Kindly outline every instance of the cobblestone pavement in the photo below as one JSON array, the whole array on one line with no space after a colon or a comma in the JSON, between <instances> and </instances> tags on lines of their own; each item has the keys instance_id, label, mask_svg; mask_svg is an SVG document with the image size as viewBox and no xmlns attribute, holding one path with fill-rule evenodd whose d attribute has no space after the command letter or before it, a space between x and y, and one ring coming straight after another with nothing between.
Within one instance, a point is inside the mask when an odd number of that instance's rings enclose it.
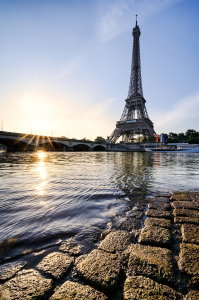
<instances>
[{"instance_id":1,"label":"cobblestone pavement","mask_svg":"<svg viewBox=\"0 0 199 300\"><path fill-rule=\"evenodd\" d=\"M199 299L199 192L173 192L169 194L156 195L148 201L148 205L139 204L121 217L115 216L108 225L106 230L102 232L100 239L93 248L87 249L83 243L71 238L62 243L56 251L46 255L37 265L34 269L26 269L26 263L22 261L7 262L0 265L0 300L15 299L48 299L52 300L63 299L108 299L112 300L129 299L139 300L144 299L177 299L192 300Z\"/></svg>"}]
</instances>

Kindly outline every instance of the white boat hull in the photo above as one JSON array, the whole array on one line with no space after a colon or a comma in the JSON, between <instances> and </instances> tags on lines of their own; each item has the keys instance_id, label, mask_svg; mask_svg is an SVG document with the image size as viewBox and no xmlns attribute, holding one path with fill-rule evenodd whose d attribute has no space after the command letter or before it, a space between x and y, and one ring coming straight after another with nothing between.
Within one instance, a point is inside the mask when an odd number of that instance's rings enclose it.
<instances>
[{"instance_id":1,"label":"white boat hull","mask_svg":"<svg viewBox=\"0 0 199 300\"><path fill-rule=\"evenodd\" d=\"M197 148L192 148L178 149L172 150L174 149L166 149L162 150L164 149L150 148L145 148L145 151L148 152L159 152L164 153L162 152L166 153L164 152L169 153L199 153L199 147L195 147Z\"/></svg>"}]
</instances>

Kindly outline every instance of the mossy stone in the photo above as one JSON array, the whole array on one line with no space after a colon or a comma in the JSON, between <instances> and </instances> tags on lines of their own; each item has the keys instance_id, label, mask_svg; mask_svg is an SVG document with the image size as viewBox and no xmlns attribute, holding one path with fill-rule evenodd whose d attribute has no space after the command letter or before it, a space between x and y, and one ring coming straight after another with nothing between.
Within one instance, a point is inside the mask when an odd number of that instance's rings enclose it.
<instances>
[{"instance_id":1,"label":"mossy stone","mask_svg":"<svg viewBox=\"0 0 199 300\"><path fill-rule=\"evenodd\" d=\"M147 226L142 229L141 234L139 238L139 242L143 244L148 245L162 247L169 247L171 243L171 234L170 230L165 228L154 226Z\"/></svg>"},{"instance_id":2,"label":"mossy stone","mask_svg":"<svg viewBox=\"0 0 199 300\"><path fill-rule=\"evenodd\" d=\"M148 206L149 209L157 209L168 210L172 207L170 207L170 203L169 202L165 203L161 202L156 202L152 203L149 203Z\"/></svg>"},{"instance_id":3,"label":"mossy stone","mask_svg":"<svg viewBox=\"0 0 199 300\"><path fill-rule=\"evenodd\" d=\"M199 209L196 204L192 201L174 201L173 200L172 205L174 208L175 209L188 209L199 210Z\"/></svg>"},{"instance_id":4,"label":"mossy stone","mask_svg":"<svg viewBox=\"0 0 199 300\"><path fill-rule=\"evenodd\" d=\"M51 279L47 279L40 275L39 272L31 269L30 270L26 270L20 271L17 275L17 276L3 284L0 288L0 299L3 300L19 300L24 299L28 300L43 299L49 299L49 293L53 288L52 280Z\"/></svg>"},{"instance_id":5,"label":"mossy stone","mask_svg":"<svg viewBox=\"0 0 199 300\"><path fill-rule=\"evenodd\" d=\"M139 244L131 245L131 250L129 258L127 274L129 276L140 275L148 277L158 282L165 283L170 283L175 281L175 276L173 270L171 252L169 249L157 247L147 246Z\"/></svg>"},{"instance_id":6,"label":"mossy stone","mask_svg":"<svg viewBox=\"0 0 199 300\"><path fill-rule=\"evenodd\" d=\"M151 300L157 299L158 300L171 300L182 299L182 295L178 293L173 289L172 288L162 284L158 283L155 281L151 279L147 278L143 276L128 276L124 284L123 291L123 299L126 300L140 300L144 299Z\"/></svg>"},{"instance_id":7,"label":"mossy stone","mask_svg":"<svg viewBox=\"0 0 199 300\"><path fill-rule=\"evenodd\" d=\"M134 229L139 229L141 227L141 223L140 219L135 218L131 217L124 217L120 218L115 222L114 226L116 229L121 230L132 231Z\"/></svg>"},{"instance_id":8,"label":"mossy stone","mask_svg":"<svg viewBox=\"0 0 199 300\"><path fill-rule=\"evenodd\" d=\"M191 276L199 276L199 245L182 243L184 244L180 244L180 250L179 259L180 257L178 264L181 271Z\"/></svg>"},{"instance_id":9,"label":"mossy stone","mask_svg":"<svg viewBox=\"0 0 199 300\"><path fill-rule=\"evenodd\" d=\"M171 219L172 217L171 213L170 212L170 211L163 210L159 209L149 209L146 213L147 216L149 217L160 218L164 218Z\"/></svg>"},{"instance_id":10,"label":"mossy stone","mask_svg":"<svg viewBox=\"0 0 199 300\"><path fill-rule=\"evenodd\" d=\"M131 234L127 232L118 230L110 233L106 236L104 240L100 243L99 248L99 249L107 252L111 252L113 253L119 251L123 251L127 249L128 245L130 245L131 241Z\"/></svg>"},{"instance_id":11,"label":"mossy stone","mask_svg":"<svg viewBox=\"0 0 199 300\"><path fill-rule=\"evenodd\" d=\"M68 281L67 281L51 296L50 300L80 300L84 299L91 300L104 300L108 299L104 294L94 289L87 285L83 285L76 282Z\"/></svg>"},{"instance_id":12,"label":"mossy stone","mask_svg":"<svg viewBox=\"0 0 199 300\"><path fill-rule=\"evenodd\" d=\"M0 271L0 281L4 281L9 279L19 272L24 266L27 263L22 261L21 261L18 261L10 263L6 263L2 265L1 264Z\"/></svg>"},{"instance_id":13,"label":"mossy stone","mask_svg":"<svg viewBox=\"0 0 199 300\"><path fill-rule=\"evenodd\" d=\"M99 250L93 250L86 258L77 265L76 269L80 279L93 287L103 292L108 293L112 292L112 293L116 292L117 286L120 280L122 274L123 266L126 261L127 257L121 254L122 253L117 254L109 253Z\"/></svg>"},{"instance_id":14,"label":"mossy stone","mask_svg":"<svg viewBox=\"0 0 199 300\"><path fill-rule=\"evenodd\" d=\"M183 224L181 229L182 231L182 236L183 242L190 243L199 244L199 225L187 224Z\"/></svg>"},{"instance_id":15,"label":"mossy stone","mask_svg":"<svg viewBox=\"0 0 199 300\"><path fill-rule=\"evenodd\" d=\"M171 201L192 201L192 199L189 193L175 193L177 194L173 194L171 197Z\"/></svg>"},{"instance_id":16,"label":"mossy stone","mask_svg":"<svg viewBox=\"0 0 199 300\"><path fill-rule=\"evenodd\" d=\"M199 218L199 211L191 209L174 209L173 213L175 217L176 216L181 216L186 217Z\"/></svg>"},{"instance_id":17,"label":"mossy stone","mask_svg":"<svg viewBox=\"0 0 199 300\"><path fill-rule=\"evenodd\" d=\"M184 298L184 300L198 300L199 298L199 291L193 290L194 291L190 291Z\"/></svg>"},{"instance_id":18,"label":"mossy stone","mask_svg":"<svg viewBox=\"0 0 199 300\"><path fill-rule=\"evenodd\" d=\"M67 254L59 252L54 252L49 254L35 267L40 271L47 275L49 275L58 280L59 279L68 271L71 266L73 262L73 258L72 258Z\"/></svg>"},{"instance_id":19,"label":"mossy stone","mask_svg":"<svg viewBox=\"0 0 199 300\"><path fill-rule=\"evenodd\" d=\"M153 218L149 217L145 220L144 225L147 226L156 226L170 229L171 227L171 220L166 219L162 218Z\"/></svg>"},{"instance_id":20,"label":"mossy stone","mask_svg":"<svg viewBox=\"0 0 199 300\"><path fill-rule=\"evenodd\" d=\"M189 223L190 224L199 224L199 220L198 218L188 217L184 217L178 216L174 218L174 223L176 224L180 223L179 224Z\"/></svg>"}]
</instances>

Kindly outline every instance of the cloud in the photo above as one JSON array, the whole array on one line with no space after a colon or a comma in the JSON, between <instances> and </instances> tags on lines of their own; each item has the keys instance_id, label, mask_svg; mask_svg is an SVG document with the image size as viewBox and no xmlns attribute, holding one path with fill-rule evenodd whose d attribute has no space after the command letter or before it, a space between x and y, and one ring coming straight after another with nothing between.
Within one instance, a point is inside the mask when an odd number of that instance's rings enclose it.
<instances>
[{"instance_id":1,"label":"cloud","mask_svg":"<svg viewBox=\"0 0 199 300\"><path fill-rule=\"evenodd\" d=\"M178 103L170 112L166 113L162 111L152 115L152 121L153 119L155 125L155 129L159 132L164 132L173 131L172 128L180 129L179 130L180 132L184 131L192 127L193 127L197 126L196 130L198 130L199 108L199 92L179 102Z\"/></svg>"},{"instance_id":2,"label":"cloud","mask_svg":"<svg viewBox=\"0 0 199 300\"><path fill-rule=\"evenodd\" d=\"M135 23L135 15L138 14L139 24L156 14L159 13L167 8L172 6L185 0L113 0L109 2L107 11L96 24L96 26L98 33L99 39L102 43L109 40L132 28Z\"/></svg>"}]
</instances>

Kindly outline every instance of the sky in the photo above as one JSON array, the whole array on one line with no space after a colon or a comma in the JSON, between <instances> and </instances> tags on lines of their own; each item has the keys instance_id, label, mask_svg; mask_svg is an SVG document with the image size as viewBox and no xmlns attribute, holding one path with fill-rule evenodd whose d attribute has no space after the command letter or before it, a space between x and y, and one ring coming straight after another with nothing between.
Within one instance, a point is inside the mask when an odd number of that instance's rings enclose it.
<instances>
[{"instance_id":1,"label":"sky","mask_svg":"<svg viewBox=\"0 0 199 300\"><path fill-rule=\"evenodd\" d=\"M156 133L184 132L188 129L199 130L199 40L198 36L199 20L199 0L69 0L0 0L0 119L3 130L25 133L32 133L42 135L65 136L78 139L86 137L93 140L97 135L105 138L111 134L122 114L127 96L129 87L133 42L132 29L135 25L135 15L138 14L138 22L141 32L140 40L141 68L143 91L149 116L153 122Z\"/></svg>"}]
</instances>

